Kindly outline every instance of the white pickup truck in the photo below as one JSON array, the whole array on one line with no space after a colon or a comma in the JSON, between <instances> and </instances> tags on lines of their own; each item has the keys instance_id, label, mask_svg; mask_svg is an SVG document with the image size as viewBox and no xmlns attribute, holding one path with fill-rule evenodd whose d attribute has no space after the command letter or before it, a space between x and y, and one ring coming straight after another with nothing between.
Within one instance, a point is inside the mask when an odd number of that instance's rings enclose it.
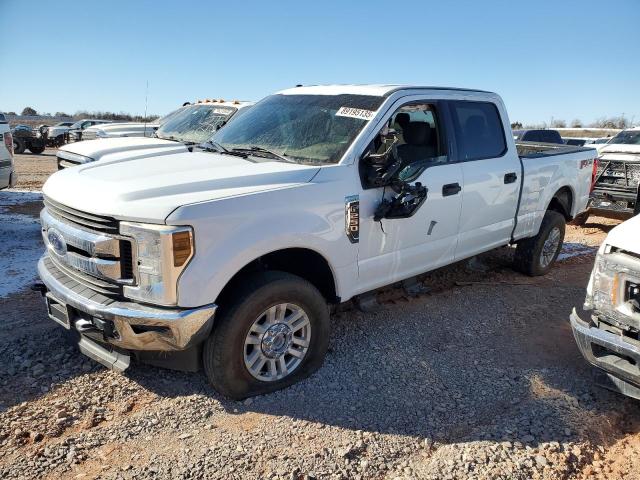
<instances>
[{"instance_id":1,"label":"white pickup truck","mask_svg":"<svg viewBox=\"0 0 640 480\"><path fill-rule=\"evenodd\" d=\"M135 136L136 137L124 136L112 138L90 136L90 140L68 144L58 149L57 160L59 169L95 161L118 161L188 152L191 147L208 139L232 118L251 106L253 102L239 101L209 100L184 106L162 118L153 137ZM111 124L109 128L117 128L119 124Z\"/></svg>"},{"instance_id":2,"label":"white pickup truck","mask_svg":"<svg viewBox=\"0 0 640 480\"><path fill-rule=\"evenodd\" d=\"M515 267L532 276L549 271L562 246L566 222L585 208L590 190L595 150L556 145L530 144L515 146L505 108L498 94L464 89L379 85L296 87L267 97L219 131L201 148L167 157L149 157L117 162L99 162L63 170L51 176L43 188L45 205L41 216L46 252L37 266L50 317L79 335L81 351L117 371L128 367L130 358L190 370L202 366L212 385L223 394L238 399L279 389L306 377L322 365L329 342L329 305L364 296L373 290L498 247L515 244Z\"/></svg>"},{"instance_id":3,"label":"white pickup truck","mask_svg":"<svg viewBox=\"0 0 640 480\"><path fill-rule=\"evenodd\" d=\"M640 216L636 216L611 230L598 252L588 286L584 309L588 312L586 316L574 309L570 317L571 324L579 349L587 361L606 372L611 380L614 388L626 395L640 400L640 247L638 240L640 229Z\"/></svg>"}]
</instances>

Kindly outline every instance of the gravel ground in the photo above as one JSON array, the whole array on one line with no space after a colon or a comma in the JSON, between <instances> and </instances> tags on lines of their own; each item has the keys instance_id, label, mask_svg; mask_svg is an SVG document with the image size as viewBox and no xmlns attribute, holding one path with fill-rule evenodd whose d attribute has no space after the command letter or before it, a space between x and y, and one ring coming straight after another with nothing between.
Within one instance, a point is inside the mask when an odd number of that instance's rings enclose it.
<instances>
[{"instance_id":1,"label":"gravel ground","mask_svg":"<svg viewBox=\"0 0 640 480\"><path fill-rule=\"evenodd\" d=\"M510 249L502 249L470 262L459 263L425 276L424 282L432 292L410 300L394 287L380 292L381 310L364 314L345 304L332 317L331 347L323 368L307 380L284 391L239 402L224 400L208 386L202 373L186 374L136 364L123 375L112 373L79 354L63 335L63 329L47 319L41 298L27 289L1 297L2 319L10 326L0 331L0 478L210 478L233 479L258 478L451 479L466 478L527 479L638 478L639 420L638 403L600 387L603 377L585 363L576 348L567 319L572 307L581 304L594 256L588 249L563 261L546 277L531 279L509 269ZM568 227L567 242L596 248L614 222L594 218L585 228ZM38 204L23 208L20 214L36 216Z\"/></svg>"}]
</instances>

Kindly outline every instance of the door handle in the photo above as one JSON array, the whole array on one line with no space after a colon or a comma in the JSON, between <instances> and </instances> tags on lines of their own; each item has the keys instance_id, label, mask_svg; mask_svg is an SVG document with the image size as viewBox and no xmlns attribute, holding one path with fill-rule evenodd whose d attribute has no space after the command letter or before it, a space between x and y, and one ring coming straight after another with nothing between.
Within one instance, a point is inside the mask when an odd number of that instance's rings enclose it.
<instances>
[{"instance_id":1,"label":"door handle","mask_svg":"<svg viewBox=\"0 0 640 480\"><path fill-rule=\"evenodd\" d=\"M461 191L462 187L458 184L460 183L451 183L453 184L449 184L443 185L442 190L442 196L444 197L458 194Z\"/></svg>"},{"instance_id":2,"label":"door handle","mask_svg":"<svg viewBox=\"0 0 640 480\"><path fill-rule=\"evenodd\" d=\"M516 182L517 178L517 174L514 172L509 172L511 173L506 173L504 176L504 183L507 184L513 183Z\"/></svg>"}]
</instances>

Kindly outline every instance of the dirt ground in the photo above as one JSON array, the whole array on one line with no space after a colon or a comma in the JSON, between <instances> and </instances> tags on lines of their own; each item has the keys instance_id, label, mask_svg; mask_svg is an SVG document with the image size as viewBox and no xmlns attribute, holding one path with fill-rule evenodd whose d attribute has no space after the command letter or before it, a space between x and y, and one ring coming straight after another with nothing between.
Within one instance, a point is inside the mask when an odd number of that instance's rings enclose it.
<instances>
[{"instance_id":1,"label":"dirt ground","mask_svg":"<svg viewBox=\"0 0 640 480\"><path fill-rule=\"evenodd\" d=\"M618 221L594 217L582 228L568 225L562 261L545 277L527 278L510 269L511 249L506 248L432 272L421 279L430 293L408 299L399 287L380 291L381 310L364 314L347 304L333 314L331 346L325 365L315 375L288 390L242 402L228 401L210 390L202 373L186 374L136 364L123 375L112 373L86 359L64 340L63 330L47 318L41 298L26 288L0 298L4 328L0 332L0 478L389 478L461 478L640 479L640 412L636 401L609 391L603 376L584 361L577 349L567 320L572 308L581 305L597 247ZM55 171L55 158L49 150L46 156L18 155L19 189L38 189L49 172ZM42 204L30 199L5 208L5 214L35 218Z\"/></svg>"}]
</instances>

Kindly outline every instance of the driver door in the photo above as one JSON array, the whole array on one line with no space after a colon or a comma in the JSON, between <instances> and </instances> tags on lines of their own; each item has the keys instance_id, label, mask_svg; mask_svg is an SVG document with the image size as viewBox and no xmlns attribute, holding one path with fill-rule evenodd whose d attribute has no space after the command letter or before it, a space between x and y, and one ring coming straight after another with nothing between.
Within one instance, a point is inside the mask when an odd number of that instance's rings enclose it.
<instances>
[{"instance_id":1,"label":"driver door","mask_svg":"<svg viewBox=\"0 0 640 480\"><path fill-rule=\"evenodd\" d=\"M446 135L448 120L444 109L438 109L438 101L421 99L404 104L393 113L385 127L395 130L397 139L396 148L397 154L402 160L401 174L412 186L419 182L428 189L426 201L409 218L403 218L374 220L375 212L383 197L388 199L396 194L390 187L364 188L360 196L359 290L363 292L437 268L453 261L458 239L459 220L462 202L463 175L460 164L449 161L452 157ZM377 142L375 138L370 148L374 148Z\"/></svg>"}]
</instances>

